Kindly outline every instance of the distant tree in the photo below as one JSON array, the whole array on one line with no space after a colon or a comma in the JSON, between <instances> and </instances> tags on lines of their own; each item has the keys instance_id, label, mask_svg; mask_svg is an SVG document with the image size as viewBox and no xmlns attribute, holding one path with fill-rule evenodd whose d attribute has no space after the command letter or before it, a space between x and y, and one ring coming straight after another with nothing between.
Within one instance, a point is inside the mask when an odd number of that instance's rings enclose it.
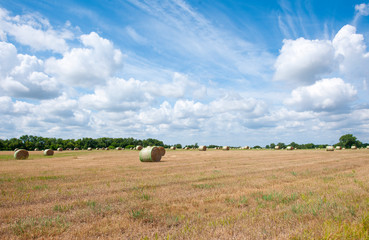
<instances>
[{"instance_id":1,"label":"distant tree","mask_svg":"<svg viewBox=\"0 0 369 240\"><path fill-rule=\"evenodd\" d=\"M271 143L270 146L271 149L274 149L276 145L273 143Z\"/></svg>"},{"instance_id":2,"label":"distant tree","mask_svg":"<svg viewBox=\"0 0 369 240\"><path fill-rule=\"evenodd\" d=\"M280 142L281 143L279 143L276 145L280 147L280 149L286 148L286 145L285 144Z\"/></svg>"},{"instance_id":3,"label":"distant tree","mask_svg":"<svg viewBox=\"0 0 369 240\"><path fill-rule=\"evenodd\" d=\"M265 148L268 149L271 147L268 145L266 145Z\"/></svg>"},{"instance_id":4,"label":"distant tree","mask_svg":"<svg viewBox=\"0 0 369 240\"><path fill-rule=\"evenodd\" d=\"M182 145L180 144L175 144L174 146L178 149L182 149Z\"/></svg>"},{"instance_id":5,"label":"distant tree","mask_svg":"<svg viewBox=\"0 0 369 240\"><path fill-rule=\"evenodd\" d=\"M345 148L350 148L354 145L358 147L361 147L362 143L359 141L357 139L353 134L345 134L339 138L339 142L338 145Z\"/></svg>"},{"instance_id":6,"label":"distant tree","mask_svg":"<svg viewBox=\"0 0 369 240\"><path fill-rule=\"evenodd\" d=\"M252 148L256 149L260 149L262 148L258 145L256 145Z\"/></svg>"}]
</instances>

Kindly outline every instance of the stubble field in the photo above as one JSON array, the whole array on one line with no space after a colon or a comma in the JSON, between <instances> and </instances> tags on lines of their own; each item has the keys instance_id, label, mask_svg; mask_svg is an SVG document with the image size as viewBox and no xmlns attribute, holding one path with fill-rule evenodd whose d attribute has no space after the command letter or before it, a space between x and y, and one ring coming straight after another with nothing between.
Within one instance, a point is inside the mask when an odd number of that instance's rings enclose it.
<instances>
[{"instance_id":1,"label":"stubble field","mask_svg":"<svg viewBox=\"0 0 369 240\"><path fill-rule=\"evenodd\" d=\"M210 150L203 152L192 150L167 151L161 162L151 163L141 163L138 158L138 151L73 151L55 152L54 157L43 157L40 152L30 152L29 160L12 160L12 152L0 152L0 239L30 239L34 238L71 239L272 239L369 239L369 149L327 152L322 150L296 150L292 151L256 150Z\"/></svg>"}]
</instances>

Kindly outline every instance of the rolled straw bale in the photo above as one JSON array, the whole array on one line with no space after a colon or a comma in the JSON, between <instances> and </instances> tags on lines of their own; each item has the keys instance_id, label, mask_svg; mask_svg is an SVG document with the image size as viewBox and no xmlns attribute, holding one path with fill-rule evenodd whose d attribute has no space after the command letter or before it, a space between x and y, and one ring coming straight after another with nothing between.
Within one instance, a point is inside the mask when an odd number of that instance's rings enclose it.
<instances>
[{"instance_id":1,"label":"rolled straw bale","mask_svg":"<svg viewBox=\"0 0 369 240\"><path fill-rule=\"evenodd\" d=\"M222 150L228 151L230 149L229 146L224 146L223 145Z\"/></svg>"},{"instance_id":2,"label":"rolled straw bale","mask_svg":"<svg viewBox=\"0 0 369 240\"><path fill-rule=\"evenodd\" d=\"M50 156L54 155L54 151L50 149L46 149L44 152L44 156Z\"/></svg>"},{"instance_id":3,"label":"rolled straw bale","mask_svg":"<svg viewBox=\"0 0 369 240\"><path fill-rule=\"evenodd\" d=\"M336 146L335 150L336 149L337 150L341 150L343 148L340 146Z\"/></svg>"},{"instance_id":4,"label":"rolled straw bale","mask_svg":"<svg viewBox=\"0 0 369 240\"><path fill-rule=\"evenodd\" d=\"M88 146L87 151L92 151L92 149L93 148L89 147Z\"/></svg>"},{"instance_id":5,"label":"rolled straw bale","mask_svg":"<svg viewBox=\"0 0 369 240\"><path fill-rule=\"evenodd\" d=\"M280 149L280 146L276 145L278 146L274 146L276 147L273 149L278 150Z\"/></svg>"},{"instance_id":6,"label":"rolled straw bale","mask_svg":"<svg viewBox=\"0 0 369 240\"><path fill-rule=\"evenodd\" d=\"M75 146L74 150L77 151L80 149L76 147Z\"/></svg>"},{"instance_id":7,"label":"rolled straw bale","mask_svg":"<svg viewBox=\"0 0 369 240\"><path fill-rule=\"evenodd\" d=\"M356 150L358 148L354 145L350 147L352 148L350 149Z\"/></svg>"},{"instance_id":8,"label":"rolled straw bale","mask_svg":"<svg viewBox=\"0 0 369 240\"><path fill-rule=\"evenodd\" d=\"M19 148L15 148L14 151L15 152L19 150Z\"/></svg>"},{"instance_id":9,"label":"rolled straw bale","mask_svg":"<svg viewBox=\"0 0 369 240\"><path fill-rule=\"evenodd\" d=\"M366 149L369 149L369 146L367 146Z\"/></svg>"},{"instance_id":10,"label":"rolled straw bale","mask_svg":"<svg viewBox=\"0 0 369 240\"><path fill-rule=\"evenodd\" d=\"M288 150L292 150L295 149L291 146L287 146L286 150L287 149Z\"/></svg>"},{"instance_id":11,"label":"rolled straw bale","mask_svg":"<svg viewBox=\"0 0 369 240\"><path fill-rule=\"evenodd\" d=\"M96 150L99 150L99 148L96 148Z\"/></svg>"},{"instance_id":12,"label":"rolled straw bale","mask_svg":"<svg viewBox=\"0 0 369 240\"><path fill-rule=\"evenodd\" d=\"M190 148L189 147L185 147L185 150L189 150Z\"/></svg>"},{"instance_id":13,"label":"rolled straw bale","mask_svg":"<svg viewBox=\"0 0 369 240\"><path fill-rule=\"evenodd\" d=\"M139 158L141 162L158 162L161 160L162 154L159 148L157 147L147 147L140 150L139 154Z\"/></svg>"},{"instance_id":14,"label":"rolled straw bale","mask_svg":"<svg viewBox=\"0 0 369 240\"><path fill-rule=\"evenodd\" d=\"M334 146L327 146L326 149L326 151L334 151L335 147L334 149Z\"/></svg>"},{"instance_id":15,"label":"rolled straw bale","mask_svg":"<svg viewBox=\"0 0 369 240\"><path fill-rule=\"evenodd\" d=\"M138 147L137 145L135 149L138 150L142 150L144 148L140 145L138 145Z\"/></svg>"},{"instance_id":16,"label":"rolled straw bale","mask_svg":"<svg viewBox=\"0 0 369 240\"><path fill-rule=\"evenodd\" d=\"M170 150L176 150L176 148L177 147L174 146L170 147Z\"/></svg>"},{"instance_id":17,"label":"rolled straw bale","mask_svg":"<svg viewBox=\"0 0 369 240\"><path fill-rule=\"evenodd\" d=\"M121 147L117 147L116 150L122 150L122 148Z\"/></svg>"},{"instance_id":18,"label":"rolled straw bale","mask_svg":"<svg viewBox=\"0 0 369 240\"><path fill-rule=\"evenodd\" d=\"M56 151L62 151L64 150L60 147L56 149L58 150Z\"/></svg>"},{"instance_id":19,"label":"rolled straw bale","mask_svg":"<svg viewBox=\"0 0 369 240\"><path fill-rule=\"evenodd\" d=\"M161 156L164 156L166 152L164 147L160 146L157 148L160 150L161 154Z\"/></svg>"},{"instance_id":20,"label":"rolled straw bale","mask_svg":"<svg viewBox=\"0 0 369 240\"><path fill-rule=\"evenodd\" d=\"M21 160L26 159L30 156L29 155L28 151L23 149L21 149L17 150L14 154L14 158L18 160Z\"/></svg>"},{"instance_id":21,"label":"rolled straw bale","mask_svg":"<svg viewBox=\"0 0 369 240\"><path fill-rule=\"evenodd\" d=\"M39 151L39 148L35 148L34 151Z\"/></svg>"},{"instance_id":22,"label":"rolled straw bale","mask_svg":"<svg viewBox=\"0 0 369 240\"><path fill-rule=\"evenodd\" d=\"M245 146L244 149L250 149L250 147L249 146Z\"/></svg>"},{"instance_id":23,"label":"rolled straw bale","mask_svg":"<svg viewBox=\"0 0 369 240\"><path fill-rule=\"evenodd\" d=\"M106 151L107 149L107 151L111 149L107 148L105 148Z\"/></svg>"},{"instance_id":24,"label":"rolled straw bale","mask_svg":"<svg viewBox=\"0 0 369 240\"><path fill-rule=\"evenodd\" d=\"M207 149L207 147L203 145L204 146L199 146L198 150L199 148L199 151L206 151Z\"/></svg>"},{"instance_id":25,"label":"rolled straw bale","mask_svg":"<svg viewBox=\"0 0 369 240\"><path fill-rule=\"evenodd\" d=\"M72 149L70 148L66 148L67 151L70 151Z\"/></svg>"}]
</instances>

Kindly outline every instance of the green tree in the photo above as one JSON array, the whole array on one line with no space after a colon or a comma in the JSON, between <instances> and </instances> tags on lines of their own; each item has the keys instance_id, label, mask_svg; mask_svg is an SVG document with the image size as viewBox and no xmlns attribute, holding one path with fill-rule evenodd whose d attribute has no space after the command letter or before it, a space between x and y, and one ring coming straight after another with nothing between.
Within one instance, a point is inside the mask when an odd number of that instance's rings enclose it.
<instances>
[{"instance_id":1,"label":"green tree","mask_svg":"<svg viewBox=\"0 0 369 240\"><path fill-rule=\"evenodd\" d=\"M339 138L339 142L338 145L345 148L350 148L354 145L358 147L361 147L362 143L359 141L357 139L353 134L345 134Z\"/></svg>"}]
</instances>

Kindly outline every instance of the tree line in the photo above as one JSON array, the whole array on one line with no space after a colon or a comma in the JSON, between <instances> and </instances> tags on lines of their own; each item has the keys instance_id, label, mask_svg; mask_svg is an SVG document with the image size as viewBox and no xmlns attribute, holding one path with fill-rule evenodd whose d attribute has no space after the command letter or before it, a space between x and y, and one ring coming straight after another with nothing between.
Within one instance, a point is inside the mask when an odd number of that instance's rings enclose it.
<instances>
[{"instance_id":1,"label":"tree line","mask_svg":"<svg viewBox=\"0 0 369 240\"><path fill-rule=\"evenodd\" d=\"M17 148L20 149L33 150L37 148L41 150L44 149L53 149L55 150L60 147L64 149L68 148L75 149L73 148L86 149L89 147L94 148L108 148L113 149L117 147L128 148L134 147L138 145L147 146L160 146L169 147L162 142L162 141L155 139L150 138L142 140L131 138L106 138L106 137L94 139L92 138L72 139L50 138L28 135L24 135L18 138L4 139L6 140L0 139L0 150L13 150Z\"/></svg>"},{"instance_id":2,"label":"tree line","mask_svg":"<svg viewBox=\"0 0 369 240\"><path fill-rule=\"evenodd\" d=\"M363 143L356 138L353 134L345 134L339 138L339 142L333 145L334 147L339 146L343 148L350 148L353 146L355 146L359 148L368 146L369 144L367 143ZM302 149L310 149L321 148L325 148L329 145L327 144L316 144L312 143L302 144L298 144L294 142L291 142L291 143L287 145L283 143L279 143L277 144L271 143L270 145L266 145L266 148L275 148L275 146L279 146L282 149L288 147L286 146L291 146L295 148ZM261 147L257 146L255 146L259 148Z\"/></svg>"},{"instance_id":3,"label":"tree line","mask_svg":"<svg viewBox=\"0 0 369 240\"><path fill-rule=\"evenodd\" d=\"M81 149L94 148L108 148L113 149L117 147L130 148L140 145L144 147L149 146L162 146L166 148L171 147L159 140L150 138L142 140L131 138L108 138L104 137L95 139L91 138L73 139L49 138L29 135L24 135L19 138L0 139L0 150L13 150L17 148L20 149L32 150L36 148L41 149L53 149L55 150L60 147L64 149L71 148L69 149L77 148ZM334 144L334 146L340 146L344 148L350 148L354 145L359 148L368 146L368 143L363 143L350 133L345 135L341 136L338 143ZM264 147L268 149L274 149L276 145L282 149L291 146L300 149L306 149L325 148L329 144L313 144L315 143L299 144L292 142L287 145L281 142L276 144L272 143ZM191 145L186 145L186 147L195 148L199 148L198 143ZM182 148L182 144L173 144L178 149ZM217 145L209 145L208 148L221 147ZM252 148L263 148L257 145Z\"/></svg>"}]
</instances>

